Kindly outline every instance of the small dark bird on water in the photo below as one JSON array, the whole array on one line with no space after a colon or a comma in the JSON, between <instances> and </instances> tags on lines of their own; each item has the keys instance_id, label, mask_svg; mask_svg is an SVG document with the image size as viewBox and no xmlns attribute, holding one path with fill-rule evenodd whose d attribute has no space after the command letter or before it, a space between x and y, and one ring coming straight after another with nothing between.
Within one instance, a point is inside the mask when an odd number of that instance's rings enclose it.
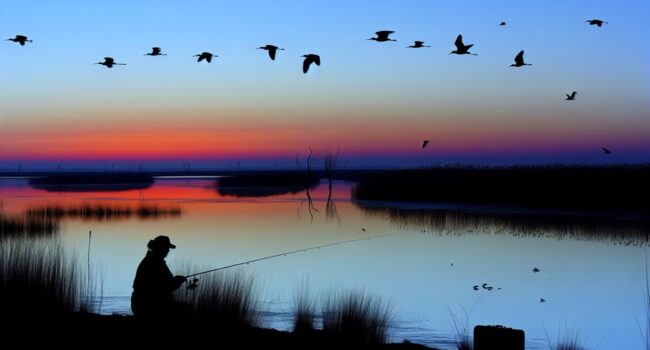
<instances>
[{"instance_id":1,"label":"small dark bird on water","mask_svg":"<svg viewBox=\"0 0 650 350\"><path fill-rule=\"evenodd\" d=\"M473 288L476 292L477 291L479 290L479 286L478 285L474 285Z\"/></svg>"},{"instance_id":2,"label":"small dark bird on water","mask_svg":"<svg viewBox=\"0 0 650 350\"><path fill-rule=\"evenodd\" d=\"M144 55L156 56L165 55L167 54L161 53L161 48L159 47L153 47L151 53L147 53Z\"/></svg>"},{"instance_id":3,"label":"small dark bird on water","mask_svg":"<svg viewBox=\"0 0 650 350\"><path fill-rule=\"evenodd\" d=\"M397 40L391 39L390 40L389 35L395 32L386 30L384 31L378 31L374 34L376 34L376 37L370 38L366 40L374 40L378 42L395 41Z\"/></svg>"},{"instance_id":4,"label":"small dark bird on water","mask_svg":"<svg viewBox=\"0 0 650 350\"><path fill-rule=\"evenodd\" d=\"M524 62L524 57L523 59L524 54L524 50L521 50L516 56L514 60L515 60L515 64L511 64L510 67L520 67L528 65L532 65L533 64L528 64Z\"/></svg>"},{"instance_id":5,"label":"small dark bird on water","mask_svg":"<svg viewBox=\"0 0 650 350\"><path fill-rule=\"evenodd\" d=\"M275 60L275 58L277 50L285 50L283 49L273 45L267 44L267 45L260 47L257 48L260 49L267 50L270 58L272 59L270 60Z\"/></svg>"},{"instance_id":6,"label":"small dark bird on water","mask_svg":"<svg viewBox=\"0 0 650 350\"><path fill-rule=\"evenodd\" d=\"M211 61L213 56L216 57L218 57L218 55L210 53L211 52L203 52L200 54L198 54L191 57L198 57L197 62L201 62L202 60L206 60L209 64Z\"/></svg>"},{"instance_id":7,"label":"small dark bird on water","mask_svg":"<svg viewBox=\"0 0 650 350\"><path fill-rule=\"evenodd\" d=\"M28 40L28 37L23 35L17 35L13 38L5 39L5 41L11 41L20 43L21 46L24 46L26 42L32 42L32 40Z\"/></svg>"},{"instance_id":8,"label":"small dark bird on water","mask_svg":"<svg viewBox=\"0 0 650 350\"><path fill-rule=\"evenodd\" d=\"M588 25L597 25L598 27L602 27L603 24L608 24L608 22L598 19L593 19L589 20L584 21L590 24Z\"/></svg>"},{"instance_id":9,"label":"small dark bird on water","mask_svg":"<svg viewBox=\"0 0 650 350\"><path fill-rule=\"evenodd\" d=\"M462 35L459 34L455 42L456 50L450 52L449 54L454 54L461 55L465 54L474 55L478 55L470 52L469 53L469 49L475 44L464 45Z\"/></svg>"},{"instance_id":10,"label":"small dark bird on water","mask_svg":"<svg viewBox=\"0 0 650 350\"><path fill-rule=\"evenodd\" d=\"M540 272L540 268L539 270L536 266L532 271L535 273Z\"/></svg>"},{"instance_id":11,"label":"small dark bird on water","mask_svg":"<svg viewBox=\"0 0 650 350\"><path fill-rule=\"evenodd\" d=\"M544 298L540 298L540 303L542 303L546 301Z\"/></svg>"},{"instance_id":12,"label":"small dark bird on water","mask_svg":"<svg viewBox=\"0 0 650 350\"><path fill-rule=\"evenodd\" d=\"M366 229L364 228L360 229L364 232L366 232Z\"/></svg>"},{"instance_id":13,"label":"small dark bird on water","mask_svg":"<svg viewBox=\"0 0 650 350\"><path fill-rule=\"evenodd\" d=\"M431 47L427 45L426 44L425 46L423 41L414 41L414 44L407 47L408 48L416 48Z\"/></svg>"},{"instance_id":14,"label":"small dark bird on water","mask_svg":"<svg viewBox=\"0 0 650 350\"><path fill-rule=\"evenodd\" d=\"M108 68L112 68L115 65L127 65L124 63L115 63L114 59L111 57L105 57L104 60L104 62L98 62L93 64L97 64L104 65Z\"/></svg>"},{"instance_id":15,"label":"small dark bird on water","mask_svg":"<svg viewBox=\"0 0 650 350\"><path fill-rule=\"evenodd\" d=\"M578 92L574 91L569 95L570 94L565 94L566 96L565 100L569 100L570 101L575 100L575 98L577 93Z\"/></svg>"},{"instance_id":16,"label":"small dark bird on water","mask_svg":"<svg viewBox=\"0 0 650 350\"><path fill-rule=\"evenodd\" d=\"M308 55L304 55L301 57L305 57L303 64L303 73L307 73L311 64L314 63L319 66L320 66L320 56L319 56L315 54L306 54Z\"/></svg>"},{"instance_id":17,"label":"small dark bird on water","mask_svg":"<svg viewBox=\"0 0 650 350\"><path fill-rule=\"evenodd\" d=\"M603 153L607 155L607 154L611 154L613 152L608 149L604 147L602 147Z\"/></svg>"},{"instance_id":18,"label":"small dark bird on water","mask_svg":"<svg viewBox=\"0 0 650 350\"><path fill-rule=\"evenodd\" d=\"M500 26L506 26L506 22L505 21L501 21L503 22L500 22Z\"/></svg>"},{"instance_id":19,"label":"small dark bird on water","mask_svg":"<svg viewBox=\"0 0 650 350\"><path fill-rule=\"evenodd\" d=\"M428 140L424 140L422 143L421 149L423 149L431 142Z\"/></svg>"}]
</instances>

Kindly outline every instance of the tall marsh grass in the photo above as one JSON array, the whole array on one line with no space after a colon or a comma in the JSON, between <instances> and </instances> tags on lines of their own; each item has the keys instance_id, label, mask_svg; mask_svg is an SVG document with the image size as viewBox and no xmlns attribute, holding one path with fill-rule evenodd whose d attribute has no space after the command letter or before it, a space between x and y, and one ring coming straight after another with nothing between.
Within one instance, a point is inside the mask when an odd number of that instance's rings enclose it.
<instances>
[{"instance_id":1,"label":"tall marsh grass","mask_svg":"<svg viewBox=\"0 0 650 350\"><path fill-rule=\"evenodd\" d=\"M450 307L449 312L451 317L452 323L455 333L455 338L456 346L458 350L472 350L472 342L470 334L469 313L464 308L463 310L465 314L465 320L461 321L453 312Z\"/></svg>"},{"instance_id":2,"label":"tall marsh grass","mask_svg":"<svg viewBox=\"0 0 650 350\"><path fill-rule=\"evenodd\" d=\"M377 344L387 343L389 339L389 328L393 315L392 306L380 297L369 294L363 290L354 289L349 291L334 290L325 295L322 306L323 328L325 332L332 333L347 341L361 343L365 342Z\"/></svg>"},{"instance_id":3,"label":"tall marsh grass","mask_svg":"<svg viewBox=\"0 0 650 350\"><path fill-rule=\"evenodd\" d=\"M566 328L564 332L558 331L557 341L556 339L555 345L553 345L547 333L547 339L550 349L555 350L587 350L582 339L579 334L579 332L575 329Z\"/></svg>"},{"instance_id":4,"label":"tall marsh grass","mask_svg":"<svg viewBox=\"0 0 650 350\"><path fill-rule=\"evenodd\" d=\"M294 297L294 317L293 321L294 327L294 332L299 333L307 333L316 329L316 303L312 297L308 278L303 279L298 281Z\"/></svg>"},{"instance_id":5,"label":"tall marsh grass","mask_svg":"<svg viewBox=\"0 0 650 350\"><path fill-rule=\"evenodd\" d=\"M0 238L0 307L4 317L15 318L40 318L57 317L83 309L90 312L94 311L94 304L88 301L95 298L97 284L93 282L93 278L86 274L93 273L84 271L76 254L70 253L56 237L37 238L26 236Z\"/></svg>"},{"instance_id":6,"label":"tall marsh grass","mask_svg":"<svg viewBox=\"0 0 650 350\"><path fill-rule=\"evenodd\" d=\"M192 308L193 312L196 317L224 328L251 327L257 327L262 323L259 311L260 299L260 294L253 275L248 274L241 270L217 272L202 275L195 288L188 288L190 282L180 287L176 294L177 300L188 303ZM190 269L186 267L181 271L196 271L196 269Z\"/></svg>"}]
</instances>

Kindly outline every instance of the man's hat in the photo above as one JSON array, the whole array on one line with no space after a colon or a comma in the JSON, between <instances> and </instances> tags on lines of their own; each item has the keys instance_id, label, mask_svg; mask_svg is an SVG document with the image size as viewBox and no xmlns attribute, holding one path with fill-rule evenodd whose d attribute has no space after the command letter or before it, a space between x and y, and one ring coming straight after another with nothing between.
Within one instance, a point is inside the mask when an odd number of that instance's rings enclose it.
<instances>
[{"instance_id":1,"label":"man's hat","mask_svg":"<svg viewBox=\"0 0 650 350\"><path fill-rule=\"evenodd\" d=\"M177 247L170 242L170 238L168 236L160 235L155 238L149 242L148 246L151 248L169 248L174 249Z\"/></svg>"}]
</instances>

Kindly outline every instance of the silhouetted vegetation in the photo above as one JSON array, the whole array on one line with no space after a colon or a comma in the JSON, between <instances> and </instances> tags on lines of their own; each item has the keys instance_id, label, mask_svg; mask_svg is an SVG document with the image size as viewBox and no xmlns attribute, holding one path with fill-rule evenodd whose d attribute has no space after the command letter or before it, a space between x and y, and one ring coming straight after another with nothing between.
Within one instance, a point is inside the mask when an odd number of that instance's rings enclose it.
<instances>
[{"instance_id":1,"label":"silhouetted vegetation","mask_svg":"<svg viewBox=\"0 0 650 350\"><path fill-rule=\"evenodd\" d=\"M465 318L464 322L458 319L458 317L449 309L450 316L451 316L455 339L456 344L455 344L458 350L472 350L472 344L470 334L469 315L467 311L463 310L465 313Z\"/></svg>"},{"instance_id":2,"label":"silhouetted vegetation","mask_svg":"<svg viewBox=\"0 0 650 350\"><path fill-rule=\"evenodd\" d=\"M298 193L308 188L312 188L318 185L320 179L316 174L299 172L285 172L278 171L274 172L263 172L247 173L229 177L219 178L217 185L218 193L224 196L247 197L261 197L279 195L285 194Z\"/></svg>"},{"instance_id":3,"label":"silhouetted vegetation","mask_svg":"<svg viewBox=\"0 0 650 350\"><path fill-rule=\"evenodd\" d=\"M172 217L179 217L183 214L179 207L164 208L157 206L140 205L135 207L123 206L125 207L116 206L94 205L87 204L73 207L50 206L38 208L31 208L26 211L25 215L30 218L80 219L86 221L94 220L99 221L124 220L134 217L143 220L151 220Z\"/></svg>"},{"instance_id":4,"label":"silhouetted vegetation","mask_svg":"<svg viewBox=\"0 0 650 350\"><path fill-rule=\"evenodd\" d=\"M647 186L647 180L650 176L650 165L592 166L537 166L503 167L438 167L415 170L402 170L368 173L357 177L360 182L353 192L353 196L360 200L455 203L481 205L518 207L538 209L549 209L591 211L601 211L647 215L650 211L650 186Z\"/></svg>"},{"instance_id":5,"label":"silhouetted vegetation","mask_svg":"<svg viewBox=\"0 0 650 350\"><path fill-rule=\"evenodd\" d=\"M149 175L134 173L76 173L74 174L51 174L44 176L30 179L29 184L34 188L55 192L84 192L107 191L121 191L137 189L144 189L150 187L154 182L153 176Z\"/></svg>"},{"instance_id":6,"label":"silhouetted vegetation","mask_svg":"<svg viewBox=\"0 0 650 350\"><path fill-rule=\"evenodd\" d=\"M87 282L93 280L85 276L76 257L68 252L57 238L32 238L24 236L22 237L0 238L0 308L6 320L12 319L59 318L69 315L83 306L86 311L94 311L88 309L92 304L85 299L95 297L95 290Z\"/></svg>"},{"instance_id":7,"label":"silhouetted vegetation","mask_svg":"<svg viewBox=\"0 0 650 350\"><path fill-rule=\"evenodd\" d=\"M370 206L370 203L356 203L366 215L383 217L396 224L399 228L411 230L419 230L423 232L454 235L477 234L505 234L515 236L551 237L556 239L599 240L615 244L630 245L646 245L650 243L650 220L639 220L591 215L572 215L533 213L500 212L452 210L414 209L394 207Z\"/></svg>"},{"instance_id":8,"label":"silhouetted vegetation","mask_svg":"<svg viewBox=\"0 0 650 350\"><path fill-rule=\"evenodd\" d=\"M386 303L379 297L373 296L362 290L353 290L345 292L339 290L331 292L325 296L322 306L323 328L325 332L334 334L347 342L356 343L365 343L382 344L388 342L389 338L388 330L392 315L392 311L390 305Z\"/></svg>"},{"instance_id":9,"label":"silhouetted vegetation","mask_svg":"<svg viewBox=\"0 0 650 350\"><path fill-rule=\"evenodd\" d=\"M0 238L10 236L44 236L56 234L60 232L60 219L52 216L32 217L28 215L8 215L0 212Z\"/></svg>"},{"instance_id":10,"label":"silhouetted vegetation","mask_svg":"<svg viewBox=\"0 0 650 350\"><path fill-rule=\"evenodd\" d=\"M195 287L182 287L176 292L178 300L191 304L195 316L202 320L223 327L233 328L250 327L260 326L260 318L258 313L259 299L259 292L256 286L253 276L245 274L241 271L229 272L224 271L206 274L197 282Z\"/></svg>"},{"instance_id":11,"label":"silhouetted vegetation","mask_svg":"<svg viewBox=\"0 0 650 350\"><path fill-rule=\"evenodd\" d=\"M577 331L573 329L567 329L564 333L560 332L558 334L558 338L554 346L551 341L548 337L547 338L549 346L552 350L587 350L583 343Z\"/></svg>"},{"instance_id":12,"label":"silhouetted vegetation","mask_svg":"<svg viewBox=\"0 0 650 350\"><path fill-rule=\"evenodd\" d=\"M302 279L297 285L294 297L294 318L293 322L294 326L294 332L299 333L312 333L316 328L315 319L316 321L316 305L312 297L310 292L308 279Z\"/></svg>"}]
</instances>

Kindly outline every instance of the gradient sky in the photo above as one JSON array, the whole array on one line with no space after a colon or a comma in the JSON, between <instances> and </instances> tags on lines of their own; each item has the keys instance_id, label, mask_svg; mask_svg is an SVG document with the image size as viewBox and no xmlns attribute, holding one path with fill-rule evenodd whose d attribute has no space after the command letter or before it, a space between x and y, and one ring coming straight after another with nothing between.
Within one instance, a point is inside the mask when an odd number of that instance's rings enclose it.
<instances>
[{"instance_id":1,"label":"gradient sky","mask_svg":"<svg viewBox=\"0 0 650 350\"><path fill-rule=\"evenodd\" d=\"M21 33L35 40L24 47L9 41L0 42L0 168L62 164L68 166L117 164L228 166L241 162L242 166L294 165L296 152L304 156L309 145L319 154L341 150L341 162L351 166L403 166L450 162L491 164L575 162L586 163L650 161L650 48L647 44L650 3L644 0L618 1L290 1L120 1L105 2L0 0L0 35L5 39ZM461 34L478 56L450 55L456 35ZM322 65L302 74L302 54L321 54ZM394 30L396 42L381 43L365 40L378 30ZM264 51L254 48L269 43L285 48L272 63ZM208 50L220 56L210 64L196 62L192 55ZM521 48L532 67L508 68ZM101 61L105 55L128 64L110 69L91 63ZM160 46L169 56L143 56L153 46ZM583 23L594 17L611 22L600 28ZM414 40L424 40L431 48L405 49ZM577 101L564 101L564 93L578 91ZM606 157L599 151L603 145L615 152ZM424 138L432 141L423 152L419 147Z\"/></svg>"}]
</instances>

